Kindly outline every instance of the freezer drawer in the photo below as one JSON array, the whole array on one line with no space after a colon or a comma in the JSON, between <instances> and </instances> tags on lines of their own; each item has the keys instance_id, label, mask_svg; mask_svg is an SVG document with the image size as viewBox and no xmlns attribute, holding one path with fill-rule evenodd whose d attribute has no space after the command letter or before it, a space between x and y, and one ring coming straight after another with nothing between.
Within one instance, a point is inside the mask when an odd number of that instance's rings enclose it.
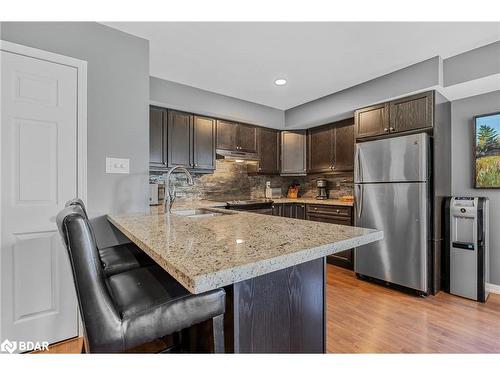
<instances>
[{"instance_id":1,"label":"freezer drawer","mask_svg":"<svg viewBox=\"0 0 500 375\"><path fill-rule=\"evenodd\" d=\"M428 148L429 142L428 135L424 133L366 142L356 144L355 151L355 164L354 177L355 183L401 182L427 181L428 171Z\"/></svg>"},{"instance_id":2,"label":"freezer drawer","mask_svg":"<svg viewBox=\"0 0 500 375\"><path fill-rule=\"evenodd\" d=\"M427 183L381 183L377 184L355 184L356 206L355 222L356 226L383 230L385 239L355 249L355 269L357 273L418 290L424 292L428 292L428 228Z\"/></svg>"}]
</instances>

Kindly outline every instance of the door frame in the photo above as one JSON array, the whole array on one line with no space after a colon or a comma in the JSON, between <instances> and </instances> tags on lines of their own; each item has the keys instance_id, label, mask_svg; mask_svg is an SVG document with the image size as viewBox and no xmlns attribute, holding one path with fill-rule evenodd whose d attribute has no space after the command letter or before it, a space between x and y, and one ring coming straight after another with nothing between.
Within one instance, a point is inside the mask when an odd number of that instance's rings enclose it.
<instances>
[{"instance_id":1,"label":"door frame","mask_svg":"<svg viewBox=\"0 0 500 375\"><path fill-rule=\"evenodd\" d=\"M8 52L50 62L72 67L77 69L77 196L86 202L87 200L87 61L74 58L19 44L14 43L0 39L0 51ZM78 335L82 336L82 326L78 315L77 314L78 330ZM2 133L0 128L0 162L2 153L1 146L1 141ZM0 243L2 236L2 224L0 215ZM1 196L2 177L0 173L0 194ZM2 310L2 299L0 295L0 313ZM2 337L1 327L0 323L0 337ZM0 255L0 270L2 259ZM0 212L2 208L0 199ZM0 292L1 290L1 279L0 277Z\"/></svg>"}]
</instances>

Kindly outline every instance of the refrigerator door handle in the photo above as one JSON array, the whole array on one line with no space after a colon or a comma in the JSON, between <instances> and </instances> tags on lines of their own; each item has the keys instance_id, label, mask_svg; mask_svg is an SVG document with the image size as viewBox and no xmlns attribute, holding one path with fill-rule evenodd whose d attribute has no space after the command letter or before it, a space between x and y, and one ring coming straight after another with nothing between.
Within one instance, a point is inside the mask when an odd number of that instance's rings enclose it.
<instances>
[{"instance_id":1,"label":"refrigerator door handle","mask_svg":"<svg viewBox=\"0 0 500 375\"><path fill-rule=\"evenodd\" d=\"M354 157L355 163L355 177L354 181L357 182L362 182L362 174L361 155L360 146L358 145L356 145L355 150L355 159Z\"/></svg>"},{"instance_id":2,"label":"refrigerator door handle","mask_svg":"<svg viewBox=\"0 0 500 375\"><path fill-rule=\"evenodd\" d=\"M363 205L363 186L362 184L358 184L356 185L355 185L359 192L360 193L356 194L356 206L357 216L357 220L359 220L361 216Z\"/></svg>"}]
</instances>

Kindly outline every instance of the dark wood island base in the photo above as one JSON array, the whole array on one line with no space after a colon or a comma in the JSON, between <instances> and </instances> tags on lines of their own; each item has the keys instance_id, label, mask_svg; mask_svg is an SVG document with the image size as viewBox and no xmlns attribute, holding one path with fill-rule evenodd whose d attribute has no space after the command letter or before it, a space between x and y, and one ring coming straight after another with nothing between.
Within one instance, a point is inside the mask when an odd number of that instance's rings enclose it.
<instances>
[{"instance_id":1,"label":"dark wood island base","mask_svg":"<svg viewBox=\"0 0 500 375\"><path fill-rule=\"evenodd\" d=\"M326 353L326 316L325 295L326 265L325 258L318 259L226 286L226 308L224 328L225 332L225 353ZM189 346L188 352L211 352L211 322L190 328L189 333L183 333L184 344Z\"/></svg>"}]
</instances>

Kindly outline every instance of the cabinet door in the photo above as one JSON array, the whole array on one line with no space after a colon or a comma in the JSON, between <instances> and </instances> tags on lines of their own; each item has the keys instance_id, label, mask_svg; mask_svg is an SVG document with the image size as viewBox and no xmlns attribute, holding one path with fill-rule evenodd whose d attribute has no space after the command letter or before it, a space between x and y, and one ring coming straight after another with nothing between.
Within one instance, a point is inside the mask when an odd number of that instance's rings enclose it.
<instances>
[{"instance_id":1,"label":"cabinet door","mask_svg":"<svg viewBox=\"0 0 500 375\"><path fill-rule=\"evenodd\" d=\"M433 92L431 91L396 100L389 103L390 111L390 132L400 132L423 128L428 128L433 126Z\"/></svg>"},{"instance_id":2,"label":"cabinet door","mask_svg":"<svg viewBox=\"0 0 500 375\"><path fill-rule=\"evenodd\" d=\"M353 249L350 249L345 251L332 255L327 258L328 263L352 270L354 267ZM346 225L351 225L351 218L340 218L332 216L313 213L307 212L307 220L329 223L333 224Z\"/></svg>"},{"instance_id":3,"label":"cabinet door","mask_svg":"<svg viewBox=\"0 0 500 375\"><path fill-rule=\"evenodd\" d=\"M217 120L217 149L230 150L236 150L237 144L237 140L238 124L232 122L221 120Z\"/></svg>"},{"instance_id":4,"label":"cabinet door","mask_svg":"<svg viewBox=\"0 0 500 375\"><path fill-rule=\"evenodd\" d=\"M306 206L307 205L298 203L299 204L294 204L294 218L299 219L305 220L306 218Z\"/></svg>"},{"instance_id":5,"label":"cabinet door","mask_svg":"<svg viewBox=\"0 0 500 375\"><path fill-rule=\"evenodd\" d=\"M215 161L216 157L215 152L215 136L216 120L210 118L198 116L194 116L193 121L193 167L197 169L207 169L211 170L215 169Z\"/></svg>"},{"instance_id":6,"label":"cabinet door","mask_svg":"<svg viewBox=\"0 0 500 375\"><path fill-rule=\"evenodd\" d=\"M171 167L177 166L192 167L193 162L192 159L192 120L193 116L186 113L174 111L168 111L168 166Z\"/></svg>"},{"instance_id":7,"label":"cabinet door","mask_svg":"<svg viewBox=\"0 0 500 375\"><path fill-rule=\"evenodd\" d=\"M248 152L255 153L257 152L257 142L258 128L254 126L242 124L238 124L237 142L236 146L238 151Z\"/></svg>"},{"instance_id":8,"label":"cabinet door","mask_svg":"<svg viewBox=\"0 0 500 375\"><path fill-rule=\"evenodd\" d=\"M167 168L167 129L166 122L167 124L166 111L159 108L151 107L149 120L150 126L149 132L150 140L150 166L157 168Z\"/></svg>"},{"instance_id":9,"label":"cabinet door","mask_svg":"<svg viewBox=\"0 0 500 375\"><path fill-rule=\"evenodd\" d=\"M283 205L281 204L273 204L272 209L272 215L275 216L283 216L282 213L282 209Z\"/></svg>"},{"instance_id":10,"label":"cabinet door","mask_svg":"<svg viewBox=\"0 0 500 375\"><path fill-rule=\"evenodd\" d=\"M336 125L335 129L335 136L334 138L335 142L334 153L335 153L333 169L334 172L349 172L354 170L354 120L353 118L345 120Z\"/></svg>"},{"instance_id":11,"label":"cabinet door","mask_svg":"<svg viewBox=\"0 0 500 375\"><path fill-rule=\"evenodd\" d=\"M365 108L355 111L355 134L356 138L360 138L374 136L389 133L389 121L388 104L386 103L381 104Z\"/></svg>"},{"instance_id":12,"label":"cabinet door","mask_svg":"<svg viewBox=\"0 0 500 375\"><path fill-rule=\"evenodd\" d=\"M282 217L291 218L293 217L293 204L283 204L281 210L281 215Z\"/></svg>"},{"instance_id":13,"label":"cabinet door","mask_svg":"<svg viewBox=\"0 0 500 375\"><path fill-rule=\"evenodd\" d=\"M282 214L281 216L289 218L301 219L305 220L306 218L306 208L305 204L295 203L290 203L286 204L282 204Z\"/></svg>"},{"instance_id":14,"label":"cabinet door","mask_svg":"<svg viewBox=\"0 0 500 375\"><path fill-rule=\"evenodd\" d=\"M308 173L314 173L331 172L333 166L334 156L334 131L332 125L328 125L310 129L308 132Z\"/></svg>"},{"instance_id":15,"label":"cabinet door","mask_svg":"<svg viewBox=\"0 0 500 375\"><path fill-rule=\"evenodd\" d=\"M281 134L281 175L306 175L306 136L305 131L283 131Z\"/></svg>"},{"instance_id":16,"label":"cabinet door","mask_svg":"<svg viewBox=\"0 0 500 375\"><path fill-rule=\"evenodd\" d=\"M258 168L258 173L265 174L279 174L279 131L272 129L262 128L259 130L258 155L259 153L260 160Z\"/></svg>"}]
</instances>

